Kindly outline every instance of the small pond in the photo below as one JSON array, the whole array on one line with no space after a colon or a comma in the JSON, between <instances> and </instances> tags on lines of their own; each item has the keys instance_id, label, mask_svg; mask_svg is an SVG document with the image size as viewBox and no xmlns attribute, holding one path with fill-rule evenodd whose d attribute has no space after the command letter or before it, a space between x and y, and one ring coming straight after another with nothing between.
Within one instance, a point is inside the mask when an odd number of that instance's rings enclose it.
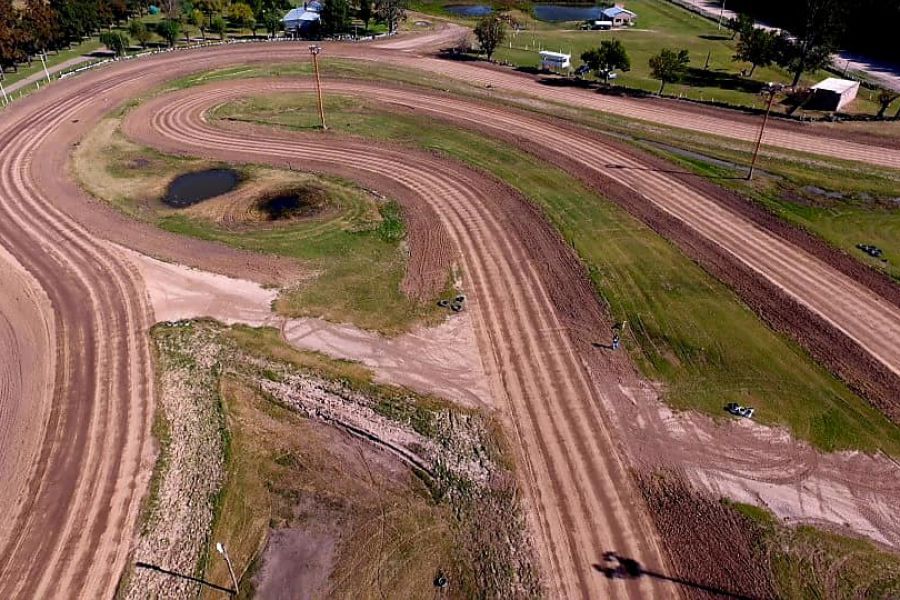
<instances>
[{"instance_id":1,"label":"small pond","mask_svg":"<svg viewBox=\"0 0 900 600\"><path fill-rule=\"evenodd\" d=\"M194 172L181 175L172 181L163 200L168 206L176 208L183 208L230 191L234 189L240 181L240 176L238 172L232 169L221 168Z\"/></svg>"},{"instance_id":2,"label":"small pond","mask_svg":"<svg viewBox=\"0 0 900 600\"><path fill-rule=\"evenodd\" d=\"M599 19L602 8L596 6L574 5L534 4L534 15L538 20L551 22L595 20Z\"/></svg>"},{"instance_id":3,"label":"small pond","mask_svg":"<svg viewBox=\"0 0 900 600\"><path fill-rule=\"evenodd\" d=\"M485 16L493 12L493 10L490 6L484 5L448 5L444 7L449 13L460 16L469 17L480 17Z\"/></svg>"},{"instance_id":4,"label":"small pond","mask_svg":"<svg viewBox=\"0 0 900 600\"><path fill-rule=\"evenodd\" d=\"M533 4L534 17L540 20L550 22L599 20L601 8L597 6L555 4ZM474 4L472 5L445 5L445 10L456 15L468 17L481 17L492 13L494 9L490 5Z\"/></svg>"}]
</instances>

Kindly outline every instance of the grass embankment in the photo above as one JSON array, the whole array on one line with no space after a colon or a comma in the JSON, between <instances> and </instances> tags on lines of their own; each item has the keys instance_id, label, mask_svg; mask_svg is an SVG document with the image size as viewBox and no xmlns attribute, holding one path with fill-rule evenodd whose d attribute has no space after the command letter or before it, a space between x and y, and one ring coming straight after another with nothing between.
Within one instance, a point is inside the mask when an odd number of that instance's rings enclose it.
<instances>
[{"instance_id":1,"label":"grass embankment","mask_svg":"<svg viewBox=\"0 0 900 600\"><path fill-rule=\"evenodd\" d=\"M456 408L440 399L416 395L404 389L372 383L372 373L360 365L294 349L283 342L275 329L227 328L205 320L157 326L152 333L163 357L164 381L194 381L197 364L179 357L197 356L217 367L200 388L178 387L179 402L188 407L198 399L215 396L222 428L222 484L209 500L213 515L205 543L189 546L199 557L198 576L223 586L229 579L227 568L215 549L215 542L225 543L234 564L242 599L253 597L256 586L293 590L298 596L423 598L432 595L435 575L444 571L451 579L454 598L472 597L482 592L509 598L512 590L537 591L533 565L503 440L491 418L476 411ZM341 414L352 420L367 412L372 414L356 429L391 440L403 439L407 450L428 463L428 472L415 470L375 446L320 422L341 423ZM192 472L169 472L163 467L160 478L189 482ZM153 553L168 550L142 544L142 560L153 560Z\"/></svg>"},{"instance_id":2,"label":"grass embankment","mask_svg":"<svg viewBox=\"0 0 900 600\"><path fill-rule=\"evenodd\" d=\"M646 376L666 383L665 399L675 407L696 409L721 417L723 404L733 401L758 407L757 417L765 423L786 425L798 437L826 450L857 448L872 452L880 448L895 456L900 454L900 431L811 360L800 348L765 327L735 296L652 231L555 168L548 167L525 154L481 136L420 117L385 113L377 106L332 95L326 101L334 130L431 149L488 171L515 187L541 208L585 261L598 292L609 305L614 318L630 322L633 337L627 340L628 349ZM222 106L217 116L300 129L315 127L314 98L306 93L258 98Z\"/></svg>"},{"instance_id":3,"label":"grass embankment","mask_svg":"<svg viewBox=\"0 0 900 600\"><path fill-rule=\"evenodd\" d=\"M276 303L275 310L289 317L315 316L389 334L400 332L419 322L433 322L441 313L432 302L416 302L399 290L406 268L404 220L397 204L377 197L344 180L251 165L238 168L243 179L236 193L249 188L253 190L243 202L249 210L255 199L274 191L304 189L321 197L320 214L284 222L222 220L224 215L235 210L226 203L220 206L214 198L185 209L170 208L161 201L167 186L178 174L225 166L209 161L165 155L129 142L118 130L118 117L103 121L79 146L74 159L75 170L83 185L94 195L105 200L132 217L147 221L171 232L222 243L250 251L296 258L317 275L295 288L283 290Z\"/></svg>"},{"instance_id":4,"label":"grass embankment","mask_svg":"<svg viewBox=\"0 0 900 600\"><path fill-rule=\"evenodd\" d=\"M785 600L803 600L817 598L846 598L891 599L900 596L900 558L897 554L885 551L867 541L840 535L808 526L784 527L773 514L756 506L726 502L725 506L743 515L758 529L779 596Z\"/></svg>"},{"instance_id":5,"label":"grass embankment","mask_svg":"<svg viewBox=\"0 0 900 600\"><path fill-rule=\"evenodd\" d=\"M656 93L661 83L650 76L649 59L663 48L687 49L692 59L683 82L666 85L665 94L700 100L711 100L746 106L761 106L759 91L769 81L792 82L793 76L776 65L757 68L751 78L739 76L742 69L749 71L751 64L733 61L737 41L731 39L732 32L726 28L718 29L715 23L665 0L629 0L625 6L638 15L635 27L605 31L584 31L579 29L582 21L560 22L540 21L518 11L512 13L526 28L520 32L509 30L507 39L495 53L494 58L521 67L537 68L540 64L539 50L557 51L571 54L573 69L581 64L580 55L586 50L599 46L601 40L618 39L624 44L631 60L631 71L618 73L617 85ZM879 109L872 90L861 89L857 100L843 112L873 114ZM444 4L480 4L475 1L453 2L421 2L419 8L428 12L442 14ZM833 75L822 70L802 75L801 85L809 86ZM468 24L474 23L474 19L467 19Z\"/></svg>"}]
</instances>

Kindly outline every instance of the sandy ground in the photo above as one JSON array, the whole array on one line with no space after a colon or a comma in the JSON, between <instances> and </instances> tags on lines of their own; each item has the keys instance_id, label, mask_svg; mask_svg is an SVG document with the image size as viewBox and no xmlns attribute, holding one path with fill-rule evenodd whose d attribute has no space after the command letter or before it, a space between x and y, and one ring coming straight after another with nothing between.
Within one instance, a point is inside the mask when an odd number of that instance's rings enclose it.
<instances>
[{"instance_id":1,"label":"sandy ground","mask_svg":"<svg viewBox=\"0 0 900 600\"><path fill-rule=\"evenodd\" d=\"M0 240L44 290L54 309L57 364L48 429L26 498L27 510L19 513L0 542L0 595L7 597L110 597L126 559L152 464L153 371L145 333L153 317L139 272L101 240L110 238L149 254L261 282L279 282L296 276L296 265L267 261L214 244L187 240L133 222L85 196L62 169L73 146L107 111L167 80L198 71L236 64L297 61L297 44L240 44L196 51L181 51L123 62L54 84L6 108L0 127ZM614 417L596 407L624 402L624 392L608 385L612 372L603 372L600 386L586 381L580 336L604 321L588 282L579 279L580 268L550 227L501 186L427 156L400 153L387 157L380 148L308 143L296 137L206 130L189 113L198 106L170 106L153 117L155 143L170 141L183 152L218 153L226 159L268 161L302 160L309 155L383 178L375 190L408 189L407 201L440 208L438 223L462 258L472 295L473 328L492 394L506 413L522 469L522 482L531 507L531 522L554 596L594 596L609 593L624 597L672 596L646 581L635 587L612 586L588 566L611 545L658 569L665 563L634 492L612 435ZM362 58L420 69L513 94L522 94L743 140L753 140L758 126L727 113L703 116L672 103L605 97L585 90L561 89L512 72L416 56L411 52L327 43L327 55ZM859 301L836 302L860 290L801 253L793 276L765 250L751 227L745 239L719 240L738 255L747 247L760 250L755 267L761 276L795 288L797 281L822 283L797 291L796 301L821 307L823 300L841 309L841 330L860 339L883 323L884 314L866 323ZM889 166L900 166L900 151L874 144L816 136L777 124L768 131L765 144ZM590 139L571 153L609 164L609 149ZM672 182L657 174L643 193L656 200L672 196ZM728 232L738 221L717 211L704 225L708 234ZM869 337L872 357L894 359L897 349ZM678 207L687 220L704 217L697 203ZM641 157L627 157L640 177L648 180ZM689 187L676 182L678 197L693 198ZM19 442L17 438L1 440L4 452Z\"/></svg>"},{"instance_id":2,"label":"sandy ground","mask_svg":"<svg viewBox=\"0 0 900 600\"><path fill-rule=\"evenodd\" d=\"M286 319L271 312L271 305L278 294L277 290L264 288L254 282L227 277L161 261L121 248L141 272L157 321L165 321L209 317L228 324L240 323L255 326L271 326L281 329L284 339L297 348L322 352L336 358L358 361L374 370L376 381L408 387L421 393L433 394L470 406L482 405L491 398L488 383L479 357L471 319L465 312L453 316L437 327L423 328L391 338L358 329L349 324L336 324L317 319Z\"/></svg>"},{"instance_id":3,"label":"sandy ground","mask_svg":"<svg viewBox=\"0 0 900 600\"><path fill-rule=\"evenodd\" d=\"M46 427L53 390L52 385L55 362L54 345L54 316L49 301L36 282L0 244L0 280L4 284L0 296L0 362L0 449L0 471L3 475L3 484L0 488L0 504L7 518L0 519L0 540L7 535L14 522L13 517L24 507L19 503L28 496L23 492L28 484L36 458L39 454Z\"/></svg>"}]
</instances>

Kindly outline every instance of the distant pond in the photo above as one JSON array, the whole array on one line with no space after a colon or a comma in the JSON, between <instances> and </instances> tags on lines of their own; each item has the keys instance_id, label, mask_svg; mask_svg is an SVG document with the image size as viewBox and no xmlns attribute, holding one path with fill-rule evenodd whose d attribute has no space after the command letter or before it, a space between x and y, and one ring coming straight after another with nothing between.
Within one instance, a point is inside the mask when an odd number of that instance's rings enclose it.
<instances>
[{"instance_id":1,"label":"distant pond","mask_svg":"<svg viewBox=\"0 0 900 600\"><path fill-rule=\"evenodd\" d=\"M533 4L534 17L540 20L550 22L575 21L582 21L599 19L602 8L597 6L550 4ZM481 17L493 13L493 8L488 5L474 4L472 5L445 5L445 10L456 15L468 17Z\"/></svg>"},{"instance_id":2,"label":"distant pond","mask_svg":"<svg viewBox=\"0 0 900 600\"><path fill-rule=\"evenodd\" d=\"M236 187L240 181L240 175L236 170L219 168L187 173L179 176L172 181L163 200L164 203L173 208L183 208L230 191Z\"/></svg>"}]
</instances>

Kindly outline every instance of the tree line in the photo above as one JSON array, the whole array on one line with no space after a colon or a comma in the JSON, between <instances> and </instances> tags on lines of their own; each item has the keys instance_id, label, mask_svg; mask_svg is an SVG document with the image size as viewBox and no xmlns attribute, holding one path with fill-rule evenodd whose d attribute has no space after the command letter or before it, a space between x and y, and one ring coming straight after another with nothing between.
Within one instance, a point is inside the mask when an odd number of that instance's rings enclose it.
<instances>
[{"instance_id":1,"label":"tree line","mask_svg":"<svg viewBox=\"0 0 900 600\"><path fill-rule=\"evenodd\" d=\"M825 24L827 28L822 32L833 49L840 48L862 53L868 56L898 62L900 58L896 43L892 41L900 28L900 0L728 0L728 8L747 14L756 19L787 30L796 35L808 35Z\"/></svg>"},{"instance_id":2,"label":"tree line","mask_svg":"<svg viewBox=\"0 0 900 600\"><path fill-rule=\"evenodd\" d=\"M95 35L112 51L123 55L133 43L146 47L156 35L172 47L183 37L188 40L193 30L205 38L209 32L224 40L228 27L256 32L262 28L271 36L282 28L282 17L292 6L291 0L27 0L19 6L11 0L0 0L0 78L5 71L18 69L19 65L32 62L42 55L67 49ZM350 31L352 13L368 28L371 20L385 23L392 32L405 16L405 0L357 0L353 7L348 0L322 0L321 31L329 36ZM152 11L160 11L163 17L156 23L146 23L142 18Z\"/></svg>"}]
</instances>

